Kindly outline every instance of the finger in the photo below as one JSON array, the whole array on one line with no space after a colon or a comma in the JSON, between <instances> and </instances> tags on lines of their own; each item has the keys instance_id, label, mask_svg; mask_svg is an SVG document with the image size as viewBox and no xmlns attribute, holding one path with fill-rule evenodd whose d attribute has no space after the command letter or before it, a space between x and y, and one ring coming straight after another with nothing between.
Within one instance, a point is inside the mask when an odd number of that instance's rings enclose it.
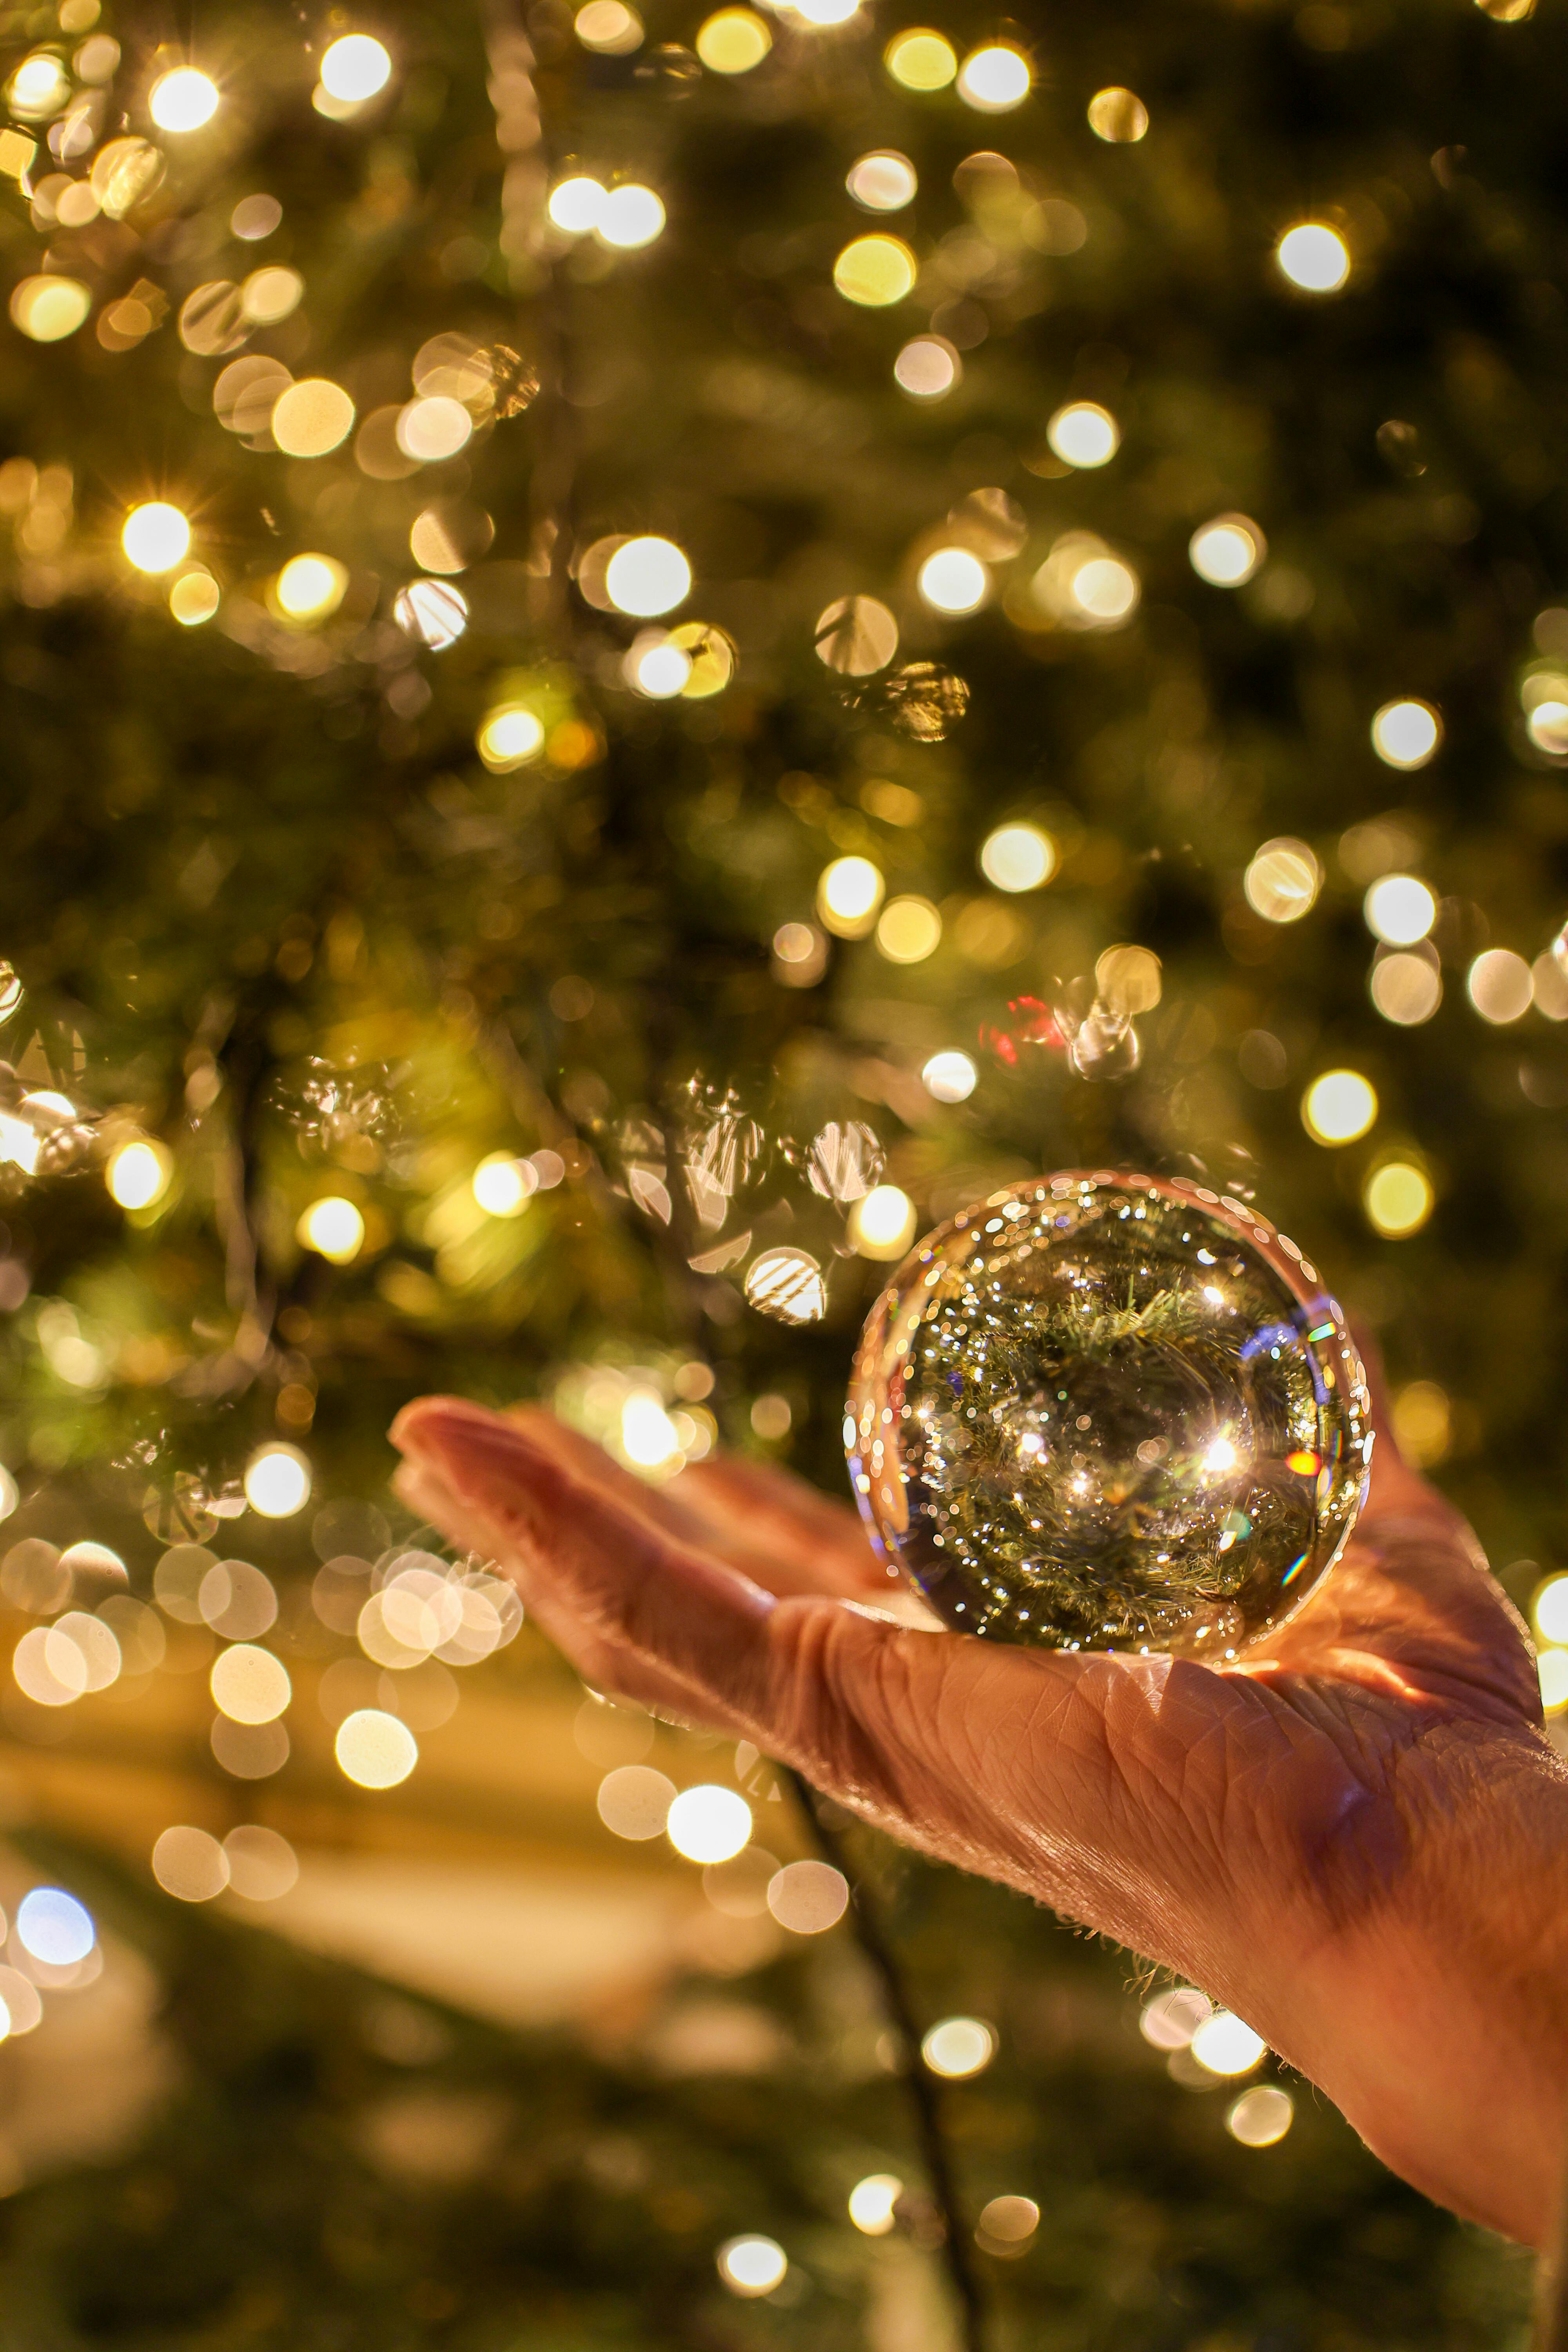
<instances>
[{"instance_id":1,"label":"finger","mask_svg":"<svg viewBox=\"0 0 1568 2352\"><path fill-rule=\"evenodd\" d=\"M857 1515L782 1470L721 1457L716 1463L689 1465L675 1480L657 1487L628 1471L593 1441L540 1408L514 1407L506 1416L576 1475L593 1480L625 1504L686 1541L712 1549L750 1580L775 1594L795 1591L837 1591L886 1604L904 1589L898 1570L885 1571L872 1556Z\"/></svg>"},{"instance_id":2,"label":"finger","mask_svg":"<svg viewBox=\"0 0 1568 2352\"><path fill-rule=\"evenodd\" d=\"M679 1720L691 1720L689 1691L648 1661L628 1657L617 1646L594 1637L547 1587L540 1587L519 1560L507 1529L493 1522L475 1503L459 1498L430 1463L413 1456L405 1460L393 1479L395 1491L423 1517L442 1529L465 1549L481 1550L519 1587L532 1622L559 1648L593 1688L634 1700Z\"/></svg>"},{"instance_id":3,"label":"finger","mask_svg":"<svg viewBox=\"0 0 1568 2352\"><path fill-rule=\"evenodd\" d=\"M849 1505L834 1501L800 1477L779 1466L721 1456L691 1466L680 1481L684 1497L702 1518L711 1537L741 1552L770 1558L789 1579L787 1587L770 1579L773 1590L817 1591L884 1602L902 1587L901 1570L877 1559L858 1514Z\"/></svg>"}]
</instances>

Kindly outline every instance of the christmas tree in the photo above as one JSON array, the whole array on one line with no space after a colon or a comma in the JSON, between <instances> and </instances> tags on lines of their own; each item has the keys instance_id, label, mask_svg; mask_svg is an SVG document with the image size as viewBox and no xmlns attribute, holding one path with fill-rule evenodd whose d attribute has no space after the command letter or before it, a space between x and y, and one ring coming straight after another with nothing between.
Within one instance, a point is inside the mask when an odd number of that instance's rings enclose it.
<instances>
[{"instance_id":1,"label":"christmas tree","mask_svg":"<svg viewBox=\"0 0 1568 2352\"><path fill-rule=\"evenodd\" d=\"M1288 1227L1386 1353L1402 1441L1460 1500L1521 1605L1568 1542L1554 1445L1568 888L1568 640L1557 23L1523 0L1121 9L1026 26L957 8L929 26L865 0L639 12L626 0L311 14L214 0L191 25L111 0L5 11L0 210L10 301L0 393L5 856L0 868L5 1729L19 1878L68 1888L161 1987L166 2088L99 2168L19 2167L0 2242L16 2345L297 2343L940 2347L958 2325L904 2072L919 2064L855 1942L776 1891L815 1832L766 1764L586 1700L481 1561L457 1560L389 1498L388 1420L422 1390L545 1400L655 1479L727 1445L842 1486L842 1402L858 1324L916 1230L1039 1170L1125 1166L1198 1176ZM1152 1989L1016 1901L827 1823L894 1948L916 2029L964 2018L944 2120L967 2260L996 2346L1489 2347L1520 2340L1521 2263L1392 2182L1301 2090L1193 2058L1202 1997ZM304 1853L457 1843L488 1869L549 1842L668 1877L728 1934L609 2040L510 2032L264 1932ZM5 1948L14 2060L93 1964L66 1911ZM734 1861L647 1860L678 1783L778 1807ZM1568 1649L1545 1650L1547 1696L1568 1703Z\"/></svg>"}]
</instances>

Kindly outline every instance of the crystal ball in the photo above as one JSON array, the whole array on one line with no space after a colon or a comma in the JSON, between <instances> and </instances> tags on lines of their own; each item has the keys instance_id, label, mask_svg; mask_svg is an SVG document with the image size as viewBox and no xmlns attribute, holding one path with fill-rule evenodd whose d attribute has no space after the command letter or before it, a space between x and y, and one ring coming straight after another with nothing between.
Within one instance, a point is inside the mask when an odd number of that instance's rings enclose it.
<instances>
[{"instance_id":1,"label":"crystal ball","mask_svg":"<svg viewBox=\"0 0 1568 2352\"><path fill-rule=\"evenodd\" d=\"M870 1313L858 1354L845 1430L854 1490L877 1549L951 1627L995 1640L1068 1650L1173 1652L1223 1660L1280 1622L1326 1575L1346 1543L1364 1496L1372 1440L1364 1371L1341 1311L1297 1246L1241 1202L1194 1182L1105 1171L1061 1173L1018 1183L953 1218L914 1248Z\"/></svg>"}]
</instances>

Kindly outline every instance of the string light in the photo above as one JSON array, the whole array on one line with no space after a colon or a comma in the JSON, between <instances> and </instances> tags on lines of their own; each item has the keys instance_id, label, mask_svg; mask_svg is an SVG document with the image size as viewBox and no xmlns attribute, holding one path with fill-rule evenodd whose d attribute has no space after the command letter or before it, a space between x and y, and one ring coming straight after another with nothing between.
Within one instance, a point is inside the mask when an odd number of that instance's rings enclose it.
<instances>
[{"instance_id":1,"label":"string light","mask_svg":"<svg viewBox=\"0 0 1568 2352\"><path fill-rule=\"evenodd\" d=\"M153 1205L164 1196L172 1180L173 1161L163 1146L145 1138L120 1145L111 1155L105 1170L106 1188L118 1205L128 1210L141 1210Z\"/></svg>"}]
</instances>

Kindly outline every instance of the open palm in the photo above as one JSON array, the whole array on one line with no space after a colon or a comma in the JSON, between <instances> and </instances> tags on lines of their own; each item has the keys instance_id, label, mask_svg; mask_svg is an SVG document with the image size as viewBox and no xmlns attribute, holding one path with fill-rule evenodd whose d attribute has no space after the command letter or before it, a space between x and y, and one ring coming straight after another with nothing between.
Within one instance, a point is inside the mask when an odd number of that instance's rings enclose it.
<instances>
[{"instance_id":1,"label":"open palm","mask_svg":"<svg viewBox=\"0 0 1568 2352\"><path fill-rule=\"evenodd\" d=\"M435 1397L409 1406L395 1426L404 1496L458 1542L489 1551L515 1579L535 1619L591 1684L745 1737L900 1840L1014 1886L1199 1982L1328 2092L1385 2160L1437 2199L1539 2243L1555 2207L1568 2063L1555 1985L1568 1834L1568 1779L1544 1737L1530 1644L1462 1519L1379 1438L1369 1502L1342 1563L1289 1622L1228 1668L1163 1656L1076 1655L994 1645L888 1613L900 1596L851 1513L781 1471L727 1461L687 1470L671 1489L650 1489L545 1412L499 1413Z\"/></svg>"}]
</instances>

